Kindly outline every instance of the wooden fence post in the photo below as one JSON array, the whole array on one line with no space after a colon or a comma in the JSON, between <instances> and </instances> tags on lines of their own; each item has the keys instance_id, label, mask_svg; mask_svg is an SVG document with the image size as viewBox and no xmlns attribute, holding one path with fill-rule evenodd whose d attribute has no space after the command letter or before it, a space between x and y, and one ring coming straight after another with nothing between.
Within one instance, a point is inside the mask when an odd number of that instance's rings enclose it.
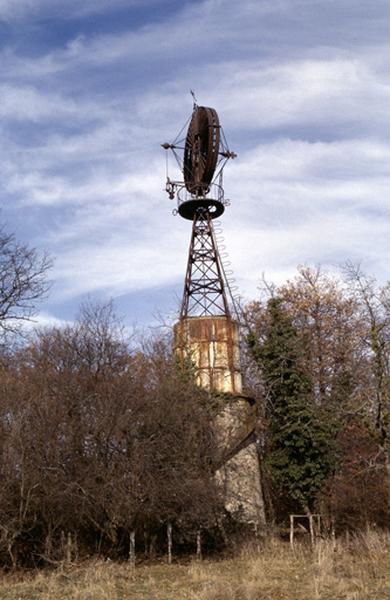
<instances>
[{"instance_id":1,"label":"wooden fence post","mask_svg":"<svg viewBox=\"0 0 390 600\"><path fill-rule=\"evenodd\" d=\"M294 516L292 515L290 515L290 544L293 549L294 541Z\"/></svg>"},{"instance_id":2,"label":"wooden fence post","mask_svg":"<svg viewBox=\"0 0 390 600\"><path fill-rule=\"evenodd\" d=\"M136 562L135 541L135 532L133 529L130 533L129 540L129 562L131 567L135 567Z\"/></svg>"},{"instance_id":3,"label":"wooden fence post","mask_svg":"<svg viewBox=\"0 0 390 600\"><path fill-rule=\"evenodd\" d=\"M308 518L309 518L309 527L311 544L313 547L314 543L314 531L313 520L313 516L311 513Z\"/></svg>"},{"instance_id":4,"label":"wooden fence post","mask_svg":"<svg viewBox=\"0 0 390 600\"><path fill-rule=\"evenodd\" d=\"M168 523L167 527L167 531L168 551L168 563L169 565L172 564L172 524L170 523Z\"/></svg>"},{"instance_id":5,"label":"wooden fence post","mask_svg":"<svg viewBox=\"0 0 390 600\"><path fill-rule=\"evenodd\" d=\"M196 535L196 555L198 560L201 560L202 556L201 543L201 531L202 530L198 529Z\"/></svg>"},{"instance_id":6,"label":"wooden fence post","mask_svg":"<svg viewBox=\"0 0 390 600\"><path fill-rule=\"evenodd\" d=\"M70 564L72 560L72 537L71 532L68 532L67 536L66 549L66 560L67 564Z\"/></svg>"}]
</instances>

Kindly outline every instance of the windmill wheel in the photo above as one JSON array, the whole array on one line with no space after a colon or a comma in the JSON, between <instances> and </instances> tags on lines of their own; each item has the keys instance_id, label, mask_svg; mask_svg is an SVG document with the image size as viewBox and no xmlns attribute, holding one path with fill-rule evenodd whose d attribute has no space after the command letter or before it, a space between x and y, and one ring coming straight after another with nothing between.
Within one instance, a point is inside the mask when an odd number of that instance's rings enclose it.
<instances>
[{"instance_id":1,"label":"windmill wheel","mask_svg":"<svg viewBox=\"0 0 390 600\"><path fill-rule=\"evenodd\" d=\"M206 107L196 107L191 120L188 130L185 145L183 167L185 186L190 193L199 196L203 196L208 193L210 184L211 184L218 160L220 136L220 129L218 115L216 111L212 108Z\"/></svg>"}]
</instances>

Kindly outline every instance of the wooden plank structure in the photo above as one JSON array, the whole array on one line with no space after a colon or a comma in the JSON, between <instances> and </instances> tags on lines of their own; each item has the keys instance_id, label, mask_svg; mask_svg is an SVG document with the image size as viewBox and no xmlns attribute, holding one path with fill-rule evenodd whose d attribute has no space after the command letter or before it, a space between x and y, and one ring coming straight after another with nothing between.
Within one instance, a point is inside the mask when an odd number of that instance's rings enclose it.
<instances>
[{"instance_id":1,"label":"wooden plank structure","mask_svg":"<svg viewBox=\"0 0 390 600\"><path fill-rule=\"evenodd\" d=\"M309 531L311 544L314 545L316 539L321 533L321 514L290 514L290 543L292 548L294 544L294 535L295 529L294 524L295 520L300 519L307 519L309 524ZM306 532L307 532L306 528L300 523L297 525Z\"/></svg>"}]
</instances>

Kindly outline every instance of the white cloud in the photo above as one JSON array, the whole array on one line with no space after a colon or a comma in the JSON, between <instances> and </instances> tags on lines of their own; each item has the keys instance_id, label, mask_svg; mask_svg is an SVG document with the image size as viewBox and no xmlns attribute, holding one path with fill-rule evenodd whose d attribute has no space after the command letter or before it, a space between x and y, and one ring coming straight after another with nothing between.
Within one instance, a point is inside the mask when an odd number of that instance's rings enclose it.
<instances>
[{"instance_id":1,"label":"white cloud","mask_svg":"<svg viewBox=\"0 0 390 600\"><path fill-rule=\"evenodd\" d=\"M71 324L73 322L59 318L48 312L42 311L29 321L25 321L23 324L23 330L27 331L32 330L36 328L46 328L54 327L61 328Z\"/></svg>"},{"instance_id":2,"label":"white cloud","mask_svg":"<svg viewBox=\"0 0 390 600\"><path fill-rule=\"evenodd\" d=\"M22 220L14 209L34 215L34 245L46 245L56 258L54 300L69 299L92 291L115 295L172 284L183 278L191 224L171 217L172 206L164 194L164 155L158 144L173 138L192 109L188 89L195 87L200 103L215 106L239 157L226 168L226 194L233 202L222 219L228 249L240 288L248 295L254 294L262 271L279 281L292 273L299 261L334 265L348 258L368 260L374 271L384 280L389 257L387 234L390 147L389 133L390 72L383 59L388 44L379 35L366 42L371 20L364 32L364 40L354 43L348 31L343 38L339 19L341 7L350 9L348 24L358 32L364 15L349 0L257 2L246 0L238 4L225 0L210 0L183 6L177 13L156 23L123 32L88 35L74 31L65 47L27 58L11 48L3 52L4 65L0 109L3 120L0 148L2 198L6 215ZM20 16L48 9L48 3L20 3ZM50 10L76 11L74 1L53 3ZM313 5L322 19L327 6L333 18L320 22ZM0 1L0 17L11 5ZM330 35L327 45L321 40L322 29ZM95 9L108 9L103 0Z\"/></svg>"},{"instance_id":3,"label":"white cloud","mask_svg":"<svg viewBox=\"0 0 390 600\"><path fill-rule=\"evenodd\" d=\"M92 102L76 100L69 95L67 96L56 94L46 90L40 90L32 86L4 84L0 86L0 115L3 119L39 122L55 119L59 123L65 124L69 119L76 120L81 119L88 122L99 117L102 119L106 116L107 112L104 107Z\"/></svg>"},{"instance_id":4,"label":"white cloud","mask_svg":"<svg viewBox=\"0 0 390 600\"><path fill-rule=\"evenodd\" d=\"M231 61L199 67L181 75L178 79L152 92L142 99L142 114L151 114L157 103L165 108L165 120L171 121L170 112L176 112L179 101L183 105L183 91L196 86L200 103L219 107L227 132L240 131L241 136L254 134L265 135L268 131L278 129L311 127L313 137L321 127L320 135L324 135L327 127L328 136L361 133L368 134L373 130L381 133L384 124L389 125L390 121L387 108L390 101L390 72L379 69L363 54L352 58L317 59L311 58L278 61L275 65L260 59L240 61ZM307 129L303 135L311 134Z\"/></svg>"},{"instance_id":5,"label":"white cloud","mask_svg":"<svg viewBox=\"0 0 390 600\"><path fill-rule=\"evenodd\" d=\"M388 243L388 222L390 215L388 192L390 185L390 173L386 167L390 158L390 145L377 140L352 140L328 143L312 143L288 140L279 140L273 143L262 145L243 156L241 160L231 166L226 185L233 203L224 220L225 233L232 262L242 288L249 295L255 293L256 282L264 270L270 278L280 281L300 263L321 263L332 267L349 260L368 262L382 281L388 277L388 265L390 261L390 249Z\"/></svg>"},{"instance_id":6,"label":"white cloud","mask_svg":"<svg viewBox=\"0 0 390 600\"><path fill-rule=\"evenodd\" d=\"M140 240L133 240L130 232L127 241L122 232L118 240L103 236L99 239L80 244L74 249L70 248L57 259L54 272L55 277L61 283L60 297L65 298L98 291L114 296L118 296L131 291L143 290L157 286L168 285L174 281L180 279L185 267L185 256L178 260L177 249L186 245L186 236L183 232L175 231L173 227L167 231L154 231Z\"/></svg>"},{"instance_id":7,"label":"white cloud","mask_svg":"<svg viewBox=\"0 0 390 600\"><path fill-rule=\"evenodd\" d=\"M355 140L327 143L312 143L282 139L275 142L258 146L228 166L226 186L232 205L221 219L227 247L235 274L242 290L248 295L256 293L256 286L263 270L278 280L301 262L323 263L332 266L347 259L359 260L368 258L375 262L378 273L383 279L388 261L387 220L390 210L387 194L390 186L390 174L385 174L383 168L390 156L390 145L372 140ZM147 171L139 171L139 181L128 179L128 191L112 188L112 199L104 198L97 182L72 219L51 235L54 248L58 248L55 275L61 282L61 294L69 297L100 290L116 295L160 285L168 285L183 278L191 223L170 216L170 205L159 186L160 176L151 168L154 174L148 178Z\"/></svg>"},{"instance_id":8,"label":"white cloud","mask_svg":"<svg viewBox=\"0 0 390 600\"><path fill-rule=\"evenodd\" d=\"M165 17L164 0L132 0L130 6L146 4L157 7L155 18L143 25L132 26L131 17L127 30L114 33L110 31L88 35L78 32L63 45L42 56L36 56L32 59L15 55L8 47L2 56L3 70L9 77L22 76L26 78L47 76L61 73L125 63L131 72L138 72L139 67L146 68L152 78L156 64L167 73L190 72L200 66L221 65L225 62L252 59L255 55L261 62L261 68L289 58L293 59L312 58L317 59L354 58L357 46L366 51L368 46L388 43L387 29L378 26L390 15L390 7L379 0L368 8L352 0L278 0L242 0L239 6L229 0L211 0L183 3L173 15L169 11ZM129 0L86 0L82 3L69 0L1 0L0 15L12 18L37 12L45 17L71 15L112 10L124 6L129 7ZM345 26L345 11L348 10L348 27ZM370 45L366 38L374 29ZM384 55L379 51L376 58Z\"/></svg>"},{"instance_id":9,"label":"white cloud","mask_svg":"<svg viewBox=\"0 0 390 600\"><path fill-rule=\"evenodd\" d=\"M140 4L141 0L81 0L48 0L0 0L0 19L7 21L14 21L29 18L43 14L46 17L70 17L85 16L95 13L103 12L109 9L118 8L125 6Z\"/></svg>"}]
</instances>

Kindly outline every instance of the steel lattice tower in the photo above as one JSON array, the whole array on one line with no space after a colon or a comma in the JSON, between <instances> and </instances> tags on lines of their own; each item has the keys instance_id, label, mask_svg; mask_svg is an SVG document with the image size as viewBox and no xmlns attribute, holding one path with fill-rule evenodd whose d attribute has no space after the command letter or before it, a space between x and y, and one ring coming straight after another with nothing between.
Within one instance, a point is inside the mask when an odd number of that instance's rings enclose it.
<instances>
[{"instance_id":1,"label":"steel lattice tower","mask_svg":"<svg viewBox=\"0 0 390 600\"><path fill-rule=\"evenodd\" d=\"M180 318L195 316L221 315L230 316L230 311L226 291L226 285L223 267L219 253L210 214L206 208L202 208L196 211L193 222L191 238Z\"/></svg>"}]
</instances>

